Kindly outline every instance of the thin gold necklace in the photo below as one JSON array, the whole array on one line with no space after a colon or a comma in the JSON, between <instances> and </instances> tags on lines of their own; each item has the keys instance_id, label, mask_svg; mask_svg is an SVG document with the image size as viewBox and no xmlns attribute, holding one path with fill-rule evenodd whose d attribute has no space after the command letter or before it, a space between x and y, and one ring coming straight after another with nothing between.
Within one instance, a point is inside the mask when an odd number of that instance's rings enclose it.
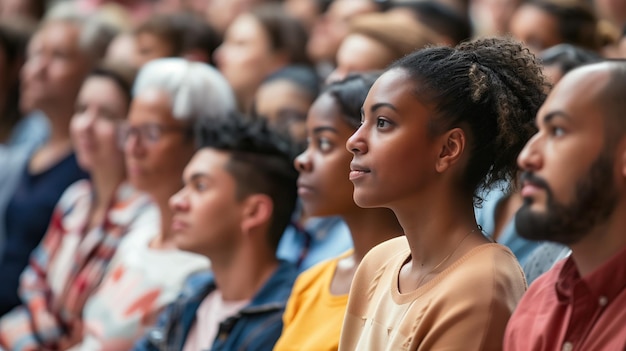
<instances>
[{"instance_id":1,"label":"thin gold necklace","mask_svg":"<svg viewBox=\"0 0 626 351\"><path fill-rule=\"evenodd\" d=\"M418 288L421 286L424 279L444 264L458 249L467 237L471 234L476 231L476 228L474 228L465 235L457 244L453 251L443 258L443 260L435 266L426 274L421 277L418 282L417 287Z\"/></svg>"}]
</instances>

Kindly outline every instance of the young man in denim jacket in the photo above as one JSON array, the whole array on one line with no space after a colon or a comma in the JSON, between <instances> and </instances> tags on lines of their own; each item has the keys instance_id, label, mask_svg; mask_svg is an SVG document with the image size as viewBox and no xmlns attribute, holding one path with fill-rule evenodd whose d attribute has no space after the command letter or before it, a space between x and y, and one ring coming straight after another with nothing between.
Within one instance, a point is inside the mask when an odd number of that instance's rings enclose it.
<instances>
[{"instance_id":1,"label":"young man in denim jacket","mask_svg":"<svg viewBox=\"0 0 626 351\"><path fill-rule=\"evenodd\" d=\"M282 314L297 273L295 265L276 259L275 253L280 237L290 220L296 201L296 174L289 143L266 127L261 121L244 123L237 115L230 119L199 128L200 149L187 166L183 175L184 187L169 200L173 212L172 229L177 248L205 255L211 260L211 272L203 272L190 277L181 295L160 317L157 325L135 346L135 350L271 350L282 330Z\"/></svg>"}]
</instances>

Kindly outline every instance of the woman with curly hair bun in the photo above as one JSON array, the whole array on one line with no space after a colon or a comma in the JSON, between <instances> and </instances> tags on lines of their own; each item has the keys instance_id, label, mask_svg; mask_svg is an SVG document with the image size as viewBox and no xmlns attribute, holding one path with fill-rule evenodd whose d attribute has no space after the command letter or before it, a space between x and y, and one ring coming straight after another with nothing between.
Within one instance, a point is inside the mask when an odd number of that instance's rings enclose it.
<instances>
[{"instance_id":1,"label":"woman with curly hair bun","mask_svg":"<svg viewBox=\"0 0 626 351\"><path fill-rule=\"evenodd\" d=\"M372 249L364 258L357 270L351 287L339 350L501 350L506 322L526 288L524 275L515 257L508 248L489 241L481 232L474 215L474 203L481 201L476 194L496 183L514 177L517 171L516 157L532 134L534 116L545 98L545 84L538 61L521 44L510 39L482 39L461 44L456 47L432 47L415 52L396 62L374 83L363 105L361 126L347 142L347 148L353 155L350 178L354 185L354 201L361 207L384 207L392 209L404 230L405 236L389 240Z\"/></svg>"}]
</instances>

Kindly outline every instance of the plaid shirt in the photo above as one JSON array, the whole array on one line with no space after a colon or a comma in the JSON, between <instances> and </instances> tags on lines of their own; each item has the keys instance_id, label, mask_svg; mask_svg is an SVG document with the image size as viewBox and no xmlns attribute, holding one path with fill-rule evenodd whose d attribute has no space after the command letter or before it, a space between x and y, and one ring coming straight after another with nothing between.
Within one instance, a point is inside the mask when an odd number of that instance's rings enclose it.
<instances>
[{"instance_id":1,"label":"plaid shirt","mask_svg":"<svg viewBox=\"0 0 626 351\"><path fill-rule=\"evenodd\" d=\"M142 225L149 218L154 221L153 211L149 211L153 206L148 197L138 192L128 184L120 184L110 204L103 221L99 226L88 229L93 198L93 190L89 181L84 180L75 183L65 191L54 211L48 230L39 246L32 253L29 265L24 271L20 279L19 295L23 303L0 319L0 348L4 347L7 351L54 350L59 348L58 344L61 338L77 331L71 330L81 323L81 312L87 299L99 284L121 239L131 231L142 230Z\"/></svg>"}]
</instances>

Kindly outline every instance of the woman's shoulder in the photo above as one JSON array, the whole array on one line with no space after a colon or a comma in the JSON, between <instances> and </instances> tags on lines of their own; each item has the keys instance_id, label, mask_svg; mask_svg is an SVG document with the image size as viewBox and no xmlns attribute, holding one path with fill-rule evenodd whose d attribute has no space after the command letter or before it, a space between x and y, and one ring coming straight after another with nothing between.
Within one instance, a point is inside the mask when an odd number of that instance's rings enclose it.
<instances>
[{"instance_id":1,"label":"woman's shoulder","mask_svg":"<svg viewBox=\"0 0 626 351\"><path fill-rule=\"evenodd\" d=\"M77 202L83 200L91 202L93 191L91 182L87 179L82 179L73 183L66 188L59 199L57 206L61 208L64 211L70 210L76 206Z\"/></svg>"},{"instance_id":2,"label":"woman's shoulder","mask_svg":"<svg viewBox=\"0 0 626 351\"><path fill-rule=\"evenodd\" d=\"M525 291L526 287L526 282L523 271L516 258L508 248L502 245L493 243L478 246L459 259L448 271L448 275L450 279L445 280L450 284L458 284L469 288L475 287L478 289L484 289L490 287L498 291L521 292Z\"/></svg>"},{"instance_id":3,"label":"woman's shoulder","mask_svg":"<svg viewBox=\"0 0 626 351\"><path fill-rule=\"evenodd\" d=\"M369 274L384 270L391 265L393 265L399 260L405 260L410 253L409 246L405 236L401 236L386 241L379 244L370 250L364 257L357 270L357 275Z\"/></svg>"}]
</instances>

